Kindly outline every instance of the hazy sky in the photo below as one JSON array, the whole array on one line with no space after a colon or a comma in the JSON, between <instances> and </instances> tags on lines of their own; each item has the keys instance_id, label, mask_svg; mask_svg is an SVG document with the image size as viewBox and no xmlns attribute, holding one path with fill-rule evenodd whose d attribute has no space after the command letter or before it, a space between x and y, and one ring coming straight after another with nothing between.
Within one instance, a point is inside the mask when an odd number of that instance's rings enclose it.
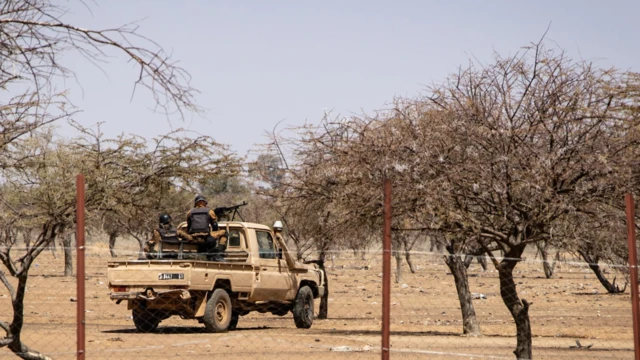
<instances>
[{"instance_id":1,"label":"hazy sky","mask_svg":"<svg viewBox=\"0 0 640 360\"><path fill-rule=\"evenodd\" d=\"M243 155L257 143L265 141L264 132L283 119L283 125L318 121L326 109L345 115L378 109L397 95L415 96L428 84L441 81L472 56L486 62L490 61L494 50L503 55L513 54L522 46L539 39L551 22L547 38L567 50L572 57L596 60L603 65L640 71L639 23L640 1L426 1L326 0L322 1L174 0L111 0L99 2L90 12L78 2L62 2L73 7L65 19L79 26L95 28L110 27L140 20L140 33L157 41L193 75L193 85L201 91L197 101L208 110L202 117L189 118L185 123L172 122L171 126L188 128L214 137ZM83 112L75 118L86 125L105 120L104 130L109 137L123 132L139 134L149 138L171 128L164 116L150 111L152 103L147 93L141 92L130 102L133 81L137 74L132 65L117 57L103 68L107 75L80 57L69 55L63 59L76 70L83 91L72 82L68 83L72 99Z\"/></svg>"}]
</instances>

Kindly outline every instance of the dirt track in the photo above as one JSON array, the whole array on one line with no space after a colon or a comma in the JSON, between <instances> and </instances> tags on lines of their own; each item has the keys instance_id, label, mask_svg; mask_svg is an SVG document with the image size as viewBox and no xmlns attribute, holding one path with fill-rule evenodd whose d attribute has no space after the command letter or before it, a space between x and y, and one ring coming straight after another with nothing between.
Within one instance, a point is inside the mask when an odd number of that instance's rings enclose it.
<instances>
[{"instance_id":1,"label":"dirt track","mask_svg":"<svg viewBox=\"0 0 640 360\"><path fill-rule=\"evenodd\" d=\"M316 320L310 330L297 330L290 315L279 317L271 315L251 314L241 318L237 330L222 334L207 334L197 321L174 318L163 321L155 334L137 333L124 303L117 305L109 300L106 282L106 263L109 259L106 247L98 243L87 250L87 359L151 358L158 359L201 358L224 354L225 359L369 359L380 358L381 262L357 260L349 253L336 260L335 267L330 272L330 320ZM392 358L467 359L514 359L515 327L499 296L497 274L493 271L482 272L475 262L470 269L470 284L472 292L485 294L486 299L473 300L484 336L480 337L461 337L461 317L452 277L438 256L431 254L414 254L413 259L418 268L417 274L410 274L406 265L402 283L392 285ZM540 264L533 260L517 265L519 295L533 303L530 312L534 337L534 358L540 359L628 359L633 357L633 336L629 293L614 296L604 293L593 274L582 264L561 264L553 279L545 279ZM28 345L58 359L74 359L75 349L75 279L61 277L62 255L59 251L57 260L48 252L39 257L31 271L25 311L26 323L23 338ZM0 319L9 321L10 305L6 289L0 289ZM118 245L123 252L135 249L131 242ZM0 349L0 358L15 357L7 349ZM594 344L590 349L574 349L577 338L583 346ZM363 269L366 262L371 266L370 270Z\"/></svg>"}]
</instances>

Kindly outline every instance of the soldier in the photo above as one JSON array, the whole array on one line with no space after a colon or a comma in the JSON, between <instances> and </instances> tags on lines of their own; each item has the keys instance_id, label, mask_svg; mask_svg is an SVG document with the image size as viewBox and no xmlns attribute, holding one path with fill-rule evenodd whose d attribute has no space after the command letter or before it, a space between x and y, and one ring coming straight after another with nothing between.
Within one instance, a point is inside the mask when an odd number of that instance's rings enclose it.
<instances>
[{"instance_id":1,"label":"soldier","mask_svg":"<svg viewBox=\"0 0 640 360\"><path fill-rule=\"evenodd\" d=\"M220 254L226 250L227 235L226 237L226 231L218 229L218 219L213 210L207 207L208 204L206 198L202 195L197 195L194 200L194 208L187 213L187 230L189 235L197 242L201 244L199 251L206 253L211 261L224 261Z\"/></svg>"},{"instance_id":2,"label":"soldier","mask_svg":"<svg viewBox=\"0 0 640 360\"><path fill-rule=\"evenodd\" d=\"M282 235L283 227L283 225L281 221L275 221L272 227L276 238L276 241L279 245L283 252L284 251L289 252L284 239ZM296 263L290 256L286 256L285 259L287 263L290 268L294 268L298 266L297 265Z\"/></svg>"},{"instance_id":3,"label":"soldier","mask_svg":"<svg viewBox=\"0 0 640 360\"><path fill-rule=\"evenodd\" d=\"M273 228L275 236L277 240L281 241L281 243L284 243L284 239L282 235L283 225L281 221L275 221L273 225Z\"/></svg>"},{"instance_id":4,"label":"soldier","mask_svg":"<svg viewBox=\"0 0 640 360\"><path fill-rule=\"evenodd\" d=\"M190 235L179 229L176 229L173 225L171 216L167 214L162 214L159 218L159 227L153 231L152 238L148 241L144 248L144 252L147 258L150 259L156 255L154 247L158 243L162 241L169 241L182 239L187 240L191 239Z\"/></svg>"}]
</instances>

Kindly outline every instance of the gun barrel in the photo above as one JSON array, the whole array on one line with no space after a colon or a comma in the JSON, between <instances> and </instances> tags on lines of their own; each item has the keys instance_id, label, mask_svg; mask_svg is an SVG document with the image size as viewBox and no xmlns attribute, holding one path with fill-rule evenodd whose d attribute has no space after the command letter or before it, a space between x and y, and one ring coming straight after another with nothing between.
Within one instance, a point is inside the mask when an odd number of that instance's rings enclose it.
<instances>
[{"instance_id":1,"label":"gun barrel","mask_svg":"<svg viewBox=\"0 0 640 360\"><path fill-rule=\"evenodd\" d=\"M214 209L214 213L215 212L217 216L223 216L227 215L231 212L233 211L237 211L241 206L244 206L248 204L247 201L243 201L242 203L237 205L226 207L219 207Z\"/></svg>"}]
</instances>

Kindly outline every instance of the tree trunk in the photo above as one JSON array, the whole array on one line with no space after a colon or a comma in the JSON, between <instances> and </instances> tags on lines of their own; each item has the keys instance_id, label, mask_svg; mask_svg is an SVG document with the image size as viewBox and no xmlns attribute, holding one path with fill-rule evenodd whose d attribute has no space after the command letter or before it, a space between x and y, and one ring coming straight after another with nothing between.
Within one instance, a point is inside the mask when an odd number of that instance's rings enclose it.
<instances>
[{"instance_id":1,"label":"tree trunk","mask_svg":"<svg viewBox=\"0 0 640 360\"><path fill-rule=\"evenodd\" d=\"M467 270L474 258L474 256L470 254L466 254L463 263ZM451 249L450 251L452 251Z\"/></svg>"},{"instance_id":2,"label":"tree trunk","mask_svg":"<svg viewBox=\"0 0 640 360\"><path fill-rule=\"evenodd\" d=\"M451 253L447 256L445 256L445 262L453 275L459 300L463 321L463 333L470 335L481 335L481 331L476 316L475 310L473 304L468 282L468 278L466 270L465 261L461 258L460 254L454 254L452 246L451 249L447 249Z\"/></svg>"},{"instance_id":3,"label":"tree trunk","mask_svg":"<svg viewBox=\"0 0 640 360\"><path fill-rule=\"evenodd\" d=\"M477 256L478 263L480 264L483 270L483 271L487 271L487 259L485 254L484 253L482 254Z\"/></svg>"},{"instance_id":4,"label":"tree trunk","mask_svg":"<svg viewBox=\"0 0 640 360\"><path fill-rule=\"evenodd\" d=\"M146 257L144 253L144 247L146 242L144 239L137 237L135 237L139 244L139 252L138 259L142 260L146 259Z\"/></svg>"},{"instance_id":5,"label":"tree trunk","mask_svg":"<svg viewBox=\"0 0 640 360\"><path fill-rule=\"evenodd\" d=\"M553 276L557 262L559 259L559 252L556 252L556 254L554 257L553 261L549 261L547 252L546 250L541 253L543 261L543 268L545 275L546 278L550 278Z\"/></svg>"},{"instance_id":6,"label":"tree trunk","mask_svg":"<svg viewBox=\"0 0 640 360\"><path fill-rule=\"evenodd\" d=\"M117 234L116 232L113 232L109 233L109 249L111 257L113 258L117 257L116 253L115 252L115 247L117 238Z\"/></svg>"},{"instance_id":7,"label":"tree trunk","mask_svg":"<svg viewBox=\"0 0 640 360\"><path fill-rule=\"evenodd\" d=\"M319 267L323 274L325 279L325 286L324 293L321 299L318 316L318 319L328 319L328 309L329 287L329 282L325 267L325 262L324 264L325 257L324 252L321 252L320 259L318 262Z\"/></svg>"},{"instance_id":8,"label":"tree trunk","mask_svg":"<svg viewBox=\"0 0 640 360\"><path fill-rule=\"evenodd\" d=\"M588 254L582 250L578 250L578 252L587 263L590 269L594 272L596 276L599 281L608 292L612 294L623 293L625 292L627 286L626 282L621 290L616 283L616 277L614 277L613 282L609 282L609 280L603 274L599 265L599 256L592 257Z\"/></svg>"},{"instance_id":9,"label":"tree trunk","mask_svg":"<svg viewBox=\"0 0 640 360\"><path fill-rule=\"evenodd\" d=\"M53 240L49 246L49 248L51 252L54 259L57 259L57 253L56 242L54 241Z\"/></svg>"},{"instance_id":10,"label":"tree trunk","mask_svg":"<svg viewBox=\"0 0 640 360\"><path fill-rule=\"evenodd\" d=\"M6 345L10 350L20 358L28 360L51 360L51 358L29 348L21 340L21 333L24 321L24 300L26 289L26 285L28 277L28 273L26 270L22 275L18 277L18 283L15 291L15 295L12 300L13 316L12 322L8 326L1 324L4 329L9 331L5 339L0 339L0 342L4 342L4 340L12 340Z\"/></svg>"},{"instance_id":11,"label":"tree trunk","mask_svg":"<svg viewBox=\"0 0 640 360\"><path fill-rule=\"evenodd\" d=\"M411 259L411 254L410 250L405 250L405 259L409 267L412 274L415 274L416 272L416 271Z\"/></svg>"},{"instance_id":12,"label":"tree trunk","mask_svg":"<svg viewBox=\"0 0 640 360\"><path fill-rule=\"evenodd\" d=\"M71 232L67 234L63 235L62 239L64 254L64 276L69 277L73 276L73 262L72 243L71 239L72 237Z\"/></svg>"},{"instance_id":13,"label":"tree trunk","mask_svg":"<svg viewBox=\"0 0 640 360\"><path fill-rule=\"evenodd\" d=\"M439 241L438 240L437 236L429 236L430 242L430 252L434 252L434 248L437 252L442 252L443 248L443 243Z\"/></svg>"},{"instance_id":14,"label":"tree trunk","mask_svg":"<svg viewBox=\"0 0 640 360\"><path fill-rule=\"evenodd\" d=\"M539 254L540 254L543 261L543 268L546 278L550 278L553 276L556 264L559 259L559 253L557 251L553 261L549 261L548 251L547 251L549 244L545 241L541 241L543 242L536 243L536 246Z\"/></svg>"},{"instance_id":15,"label":"tree trunk","mask_svg":"<svg viewBox=\"0 0 640 360\"><path fill-rule=\"evenodd\" d=\"M478 255L477 253L469 254L467 254L464 260L464 264L467 270L471 263L472 263L473 259L477 260L478 264L480 264L484 272L485 271L487 270L487 260L484 252L482 252L482 253Z\"/></svg>"},{"instance_id":16,"label":"tree trunk","mask_svg":"<svg viewBox=\"0 0 640 360\"><path fill-rule=\"evenodd\" d=\"M30 230L25 230L23 233L23 241L25 245L26 248L29 248L31 243L32 238L31 240L32 231Z\"/></svg>"},{"instance_id":17,"label":"tree trunk","mask_svg":"<svg viewBox=\"0 0 640 360\"><path fill-rule=\"evenodd\" d=\"M395 279L395 283L400 283L402 280L402 255L401 253L398 249L397 251L393 251L393 253L396 263Z\"/></svg>"},{"instance_id":18,"label":"tree trunk","mask_svg":"<svg viewBox=\"0 0 640 360\"><path fill-rule=\"evenodd\" d=\"M514 353L517 359L532 359L532 336L529 316L528 311L531 304L524 299L519 299L513 275L513 271L518 262L521 260L521 256L527 244L520 244L511 248L497 266L500 282L500 293L503 301L510 312L516 324L517 336L517 345Z\"/></svg>"}]
</instances>

